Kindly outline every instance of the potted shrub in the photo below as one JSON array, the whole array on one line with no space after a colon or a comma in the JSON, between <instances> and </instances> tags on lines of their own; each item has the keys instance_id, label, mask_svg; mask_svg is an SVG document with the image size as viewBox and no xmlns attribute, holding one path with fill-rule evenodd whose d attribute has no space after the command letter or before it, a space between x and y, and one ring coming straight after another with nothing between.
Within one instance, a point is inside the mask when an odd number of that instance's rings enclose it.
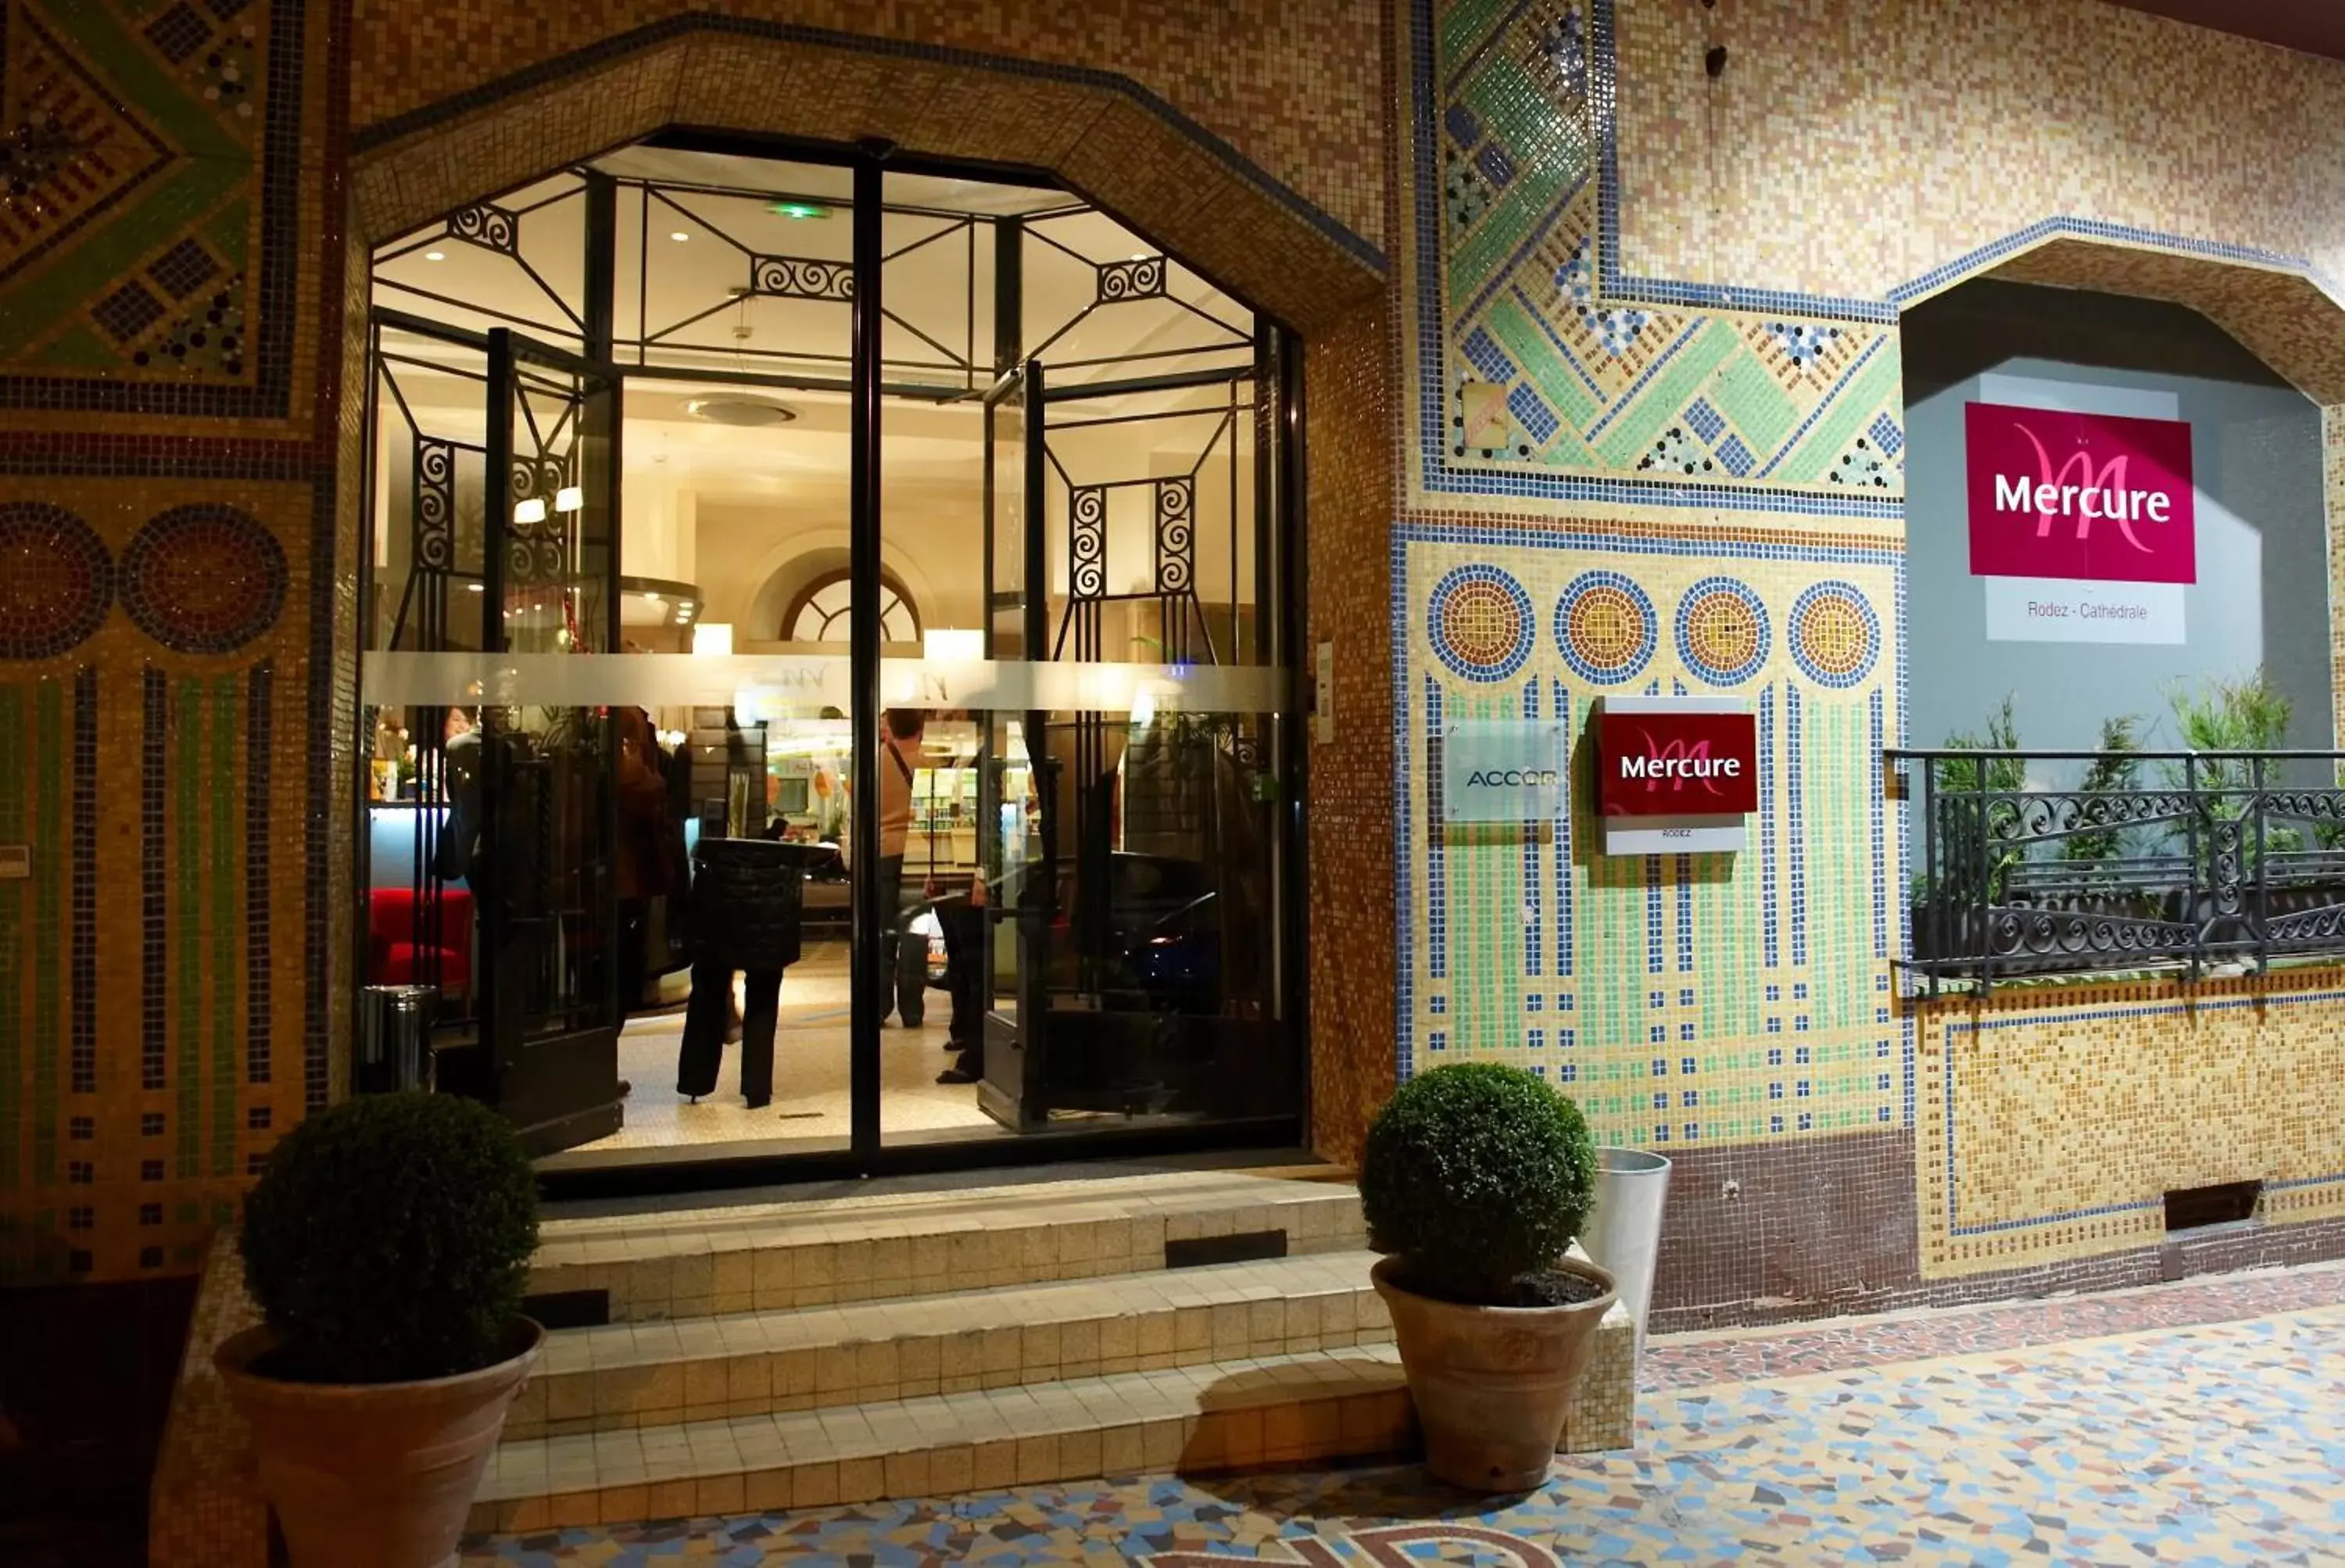
<instances>
[{"instance_id":1,"label":"potted shrub","mask_svg":"<svg viewBox=\"0 0 2345 1568\"><path fill-rule=\"evenodd\" d=\"M1591 1334L1616 1295L1609 1272L1565 1256L1590 1208L1597 1177L1596 1147L1577 1105L1527 1071L1497 1064L1471 1063L1436 1068L1404 1084L1371 1125L1359 1186L1374 1248L1387 1254L1374 1268L1374 1284L1388 1306L1434 1475L1457 1486L1487 1492L1526 1492L1545 1480L1558 1443L1573 1387L1593 1348Z\"/></svg>"},{"instance_id":2,"label":"potted shrub","mask_svg":"<svg viewBox=\"0 0 2345 1568\"><path fill-rule=\"evenodd\" d=\"M253 1434L261 1487L277 1511L294 1568L431 1568L452 1560L492 1450L538 1352L543 1329L518 1312L537 1235L535 1179L513 1128L492 1109L455 1096L412 1093L357 1097L303 1121L283 1139L248 1199L240 1244L247 1285L265 1320L219 1346L215 1363Z\"/></svg>"}]
</instances>

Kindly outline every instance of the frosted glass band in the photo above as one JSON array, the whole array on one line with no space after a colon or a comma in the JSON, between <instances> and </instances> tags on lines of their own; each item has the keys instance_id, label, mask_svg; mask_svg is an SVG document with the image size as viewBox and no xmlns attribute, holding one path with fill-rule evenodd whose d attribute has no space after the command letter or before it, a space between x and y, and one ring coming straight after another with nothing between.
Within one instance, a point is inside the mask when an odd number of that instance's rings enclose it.
<instances>
[{"instance_id":1,"label":"frosted glass band","mask_svg":"<svg viewBox=\"0 0 2345 1568\"><path fill-rule=\"evenodd\" d=\"M361 657L361 701L371 706L622 707L736 706L772 710L786 706L851 708L851 662L844 656L629 654L604 655L376 652ZM881 699L885 707L1122 713L1171 709L1203 712L1266 713L1284 710L1290 682L1281 667L886 658L881 661Z\"/></svg>"}]
</instances>

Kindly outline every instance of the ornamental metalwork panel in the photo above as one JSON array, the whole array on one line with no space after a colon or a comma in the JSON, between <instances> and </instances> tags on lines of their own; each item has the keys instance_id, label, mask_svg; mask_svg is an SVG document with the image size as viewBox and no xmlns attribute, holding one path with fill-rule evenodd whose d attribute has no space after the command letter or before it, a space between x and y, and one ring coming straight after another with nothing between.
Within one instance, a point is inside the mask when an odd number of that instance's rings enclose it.
<instances>
[{"instance_id":1,"label":"ornamental metalwork panel","mask_svg":"<svg viewBox=\"0 0 2345 1568\"><path fill-rule=\"evenodd\" d=\"M2345 954L2345 787L2306 779L2345 778L2345 752L2049 753L1940 749L1889 752L1916 820L1919 863L1910 891L1911 935L1904 963L1934 991L1948 980L1982 986L2032 975L2156 969L2261 969L2276 959Z\"/></svg>"}]
</instances>

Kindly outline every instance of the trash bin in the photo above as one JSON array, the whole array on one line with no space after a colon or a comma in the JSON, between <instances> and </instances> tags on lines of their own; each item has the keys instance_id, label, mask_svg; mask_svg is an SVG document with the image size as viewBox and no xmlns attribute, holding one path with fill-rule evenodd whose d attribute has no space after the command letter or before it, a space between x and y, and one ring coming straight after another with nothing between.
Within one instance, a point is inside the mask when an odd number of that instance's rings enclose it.
<instances>
[{"instance_id":1,"label":"trash bin","mask_svg":"<svg viewBox=\"0 0 2345 1568\"><path fill-rule=\"evenodd\" d=\"M1666 1157L1641 1149L1599 1146L1596 1198L1580 1240L1591 1259L1615 1276L1620 1298L1633 1315L1639 1353L1643 1348L1670 1163Z\"/></svg>"},{"instance_id":2,"label":"trash bin","mask_svg":"<svg viewBox=\"0 0 2345 1568\"><path fill-rule=\"evenodd\" d=\"M430 1036L437 987L419 984L370 986L363 988L352 1075L352 1089L359 1093L386 1093L410 1089L432 1089Z\"/></svg>"}]
</instances>

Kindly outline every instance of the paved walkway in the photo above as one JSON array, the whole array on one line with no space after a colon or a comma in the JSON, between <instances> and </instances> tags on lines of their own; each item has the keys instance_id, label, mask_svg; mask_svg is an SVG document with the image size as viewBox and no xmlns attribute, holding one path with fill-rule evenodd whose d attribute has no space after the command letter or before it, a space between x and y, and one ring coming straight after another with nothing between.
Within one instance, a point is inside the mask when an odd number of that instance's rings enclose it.
<instances>
[{"instance_id":1,"label":"paved walkway","mask_svg":"<svg viewBox=\"0 0 2345 1568\"><path fill-rule=\"evenodd\" d=\"M1562 1461L1546 1489L1527 1498L1487 1504L1430 1486L1414 1467L1189 1481L1162 1478L1039 1487L969 1497L490 1539L471 1543L466 1568L553 1568L558 1564L925 1564L1152 1563L1154 1568L1198 1568L1231 1561L1560 1568L1560 1564L2120 1563L2345 1563L2345 1268L2321 1267L2086 1298L1656 1341L1648 1352L1638 1450Z\"/></svg>"}]
</instances>

